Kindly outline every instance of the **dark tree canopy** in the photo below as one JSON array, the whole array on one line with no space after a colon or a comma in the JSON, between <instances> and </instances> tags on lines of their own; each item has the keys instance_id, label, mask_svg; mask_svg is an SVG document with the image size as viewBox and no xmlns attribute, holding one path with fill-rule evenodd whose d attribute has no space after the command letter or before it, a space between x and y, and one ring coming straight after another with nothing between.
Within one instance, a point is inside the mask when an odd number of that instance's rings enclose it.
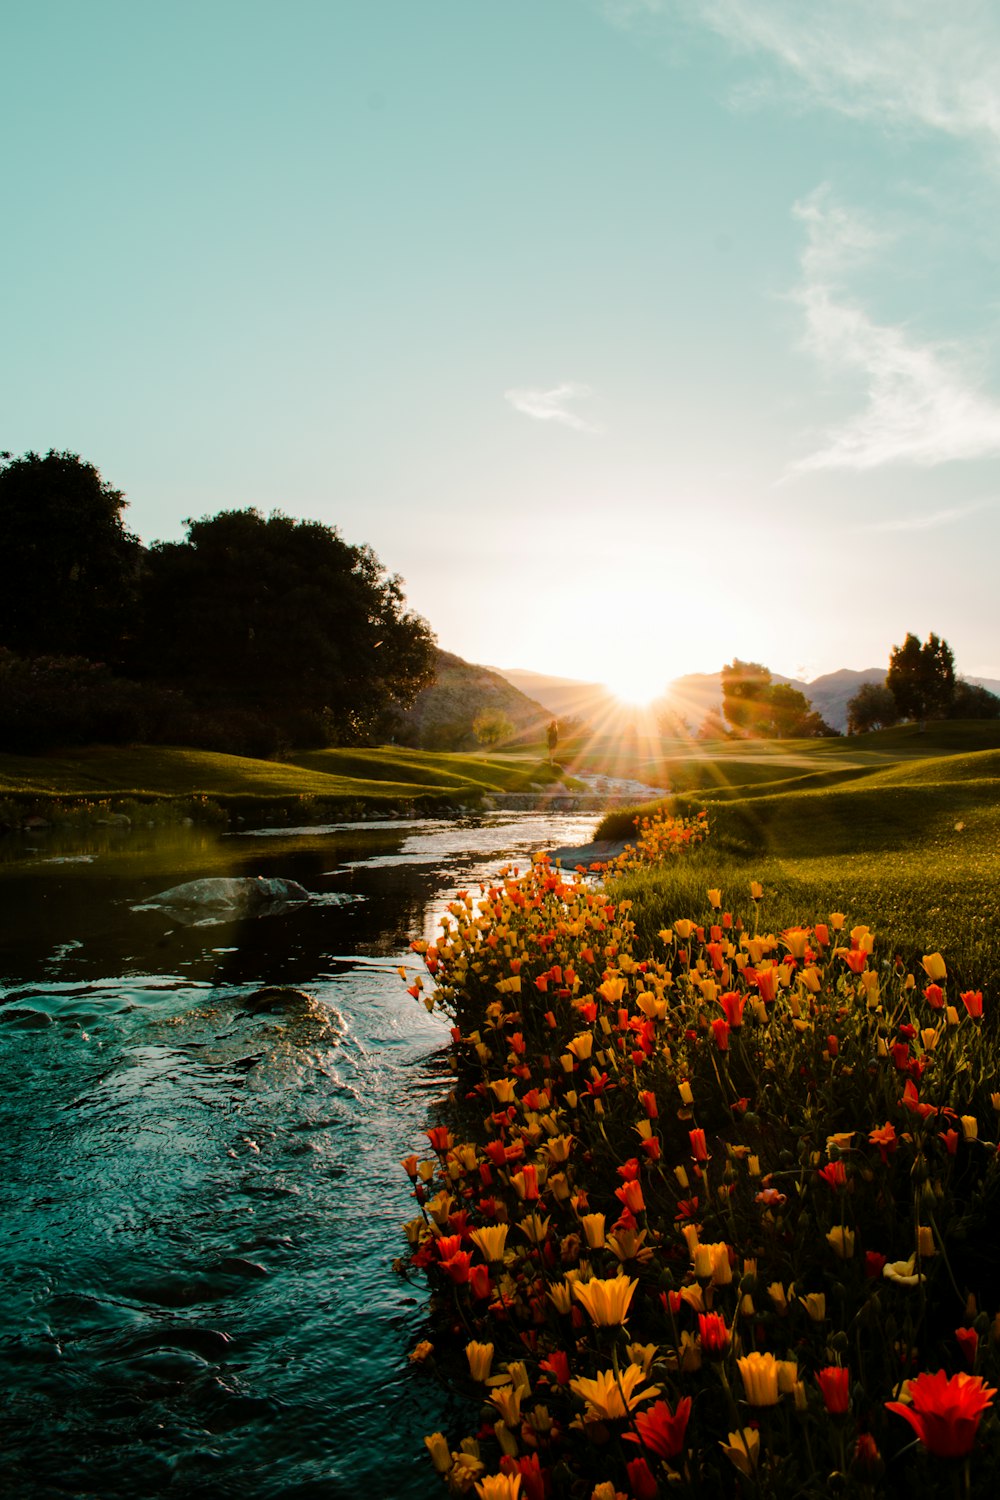
<instances>
[{"instance_id":1,"label":"dark tree canopy","mask_svg":"<svg viewBox=\"0 0 1000 1500\"><path fill-rule=\"evenodd\" d=\"M866 733L874 730L892 727L898 723L900 716L894 696L884 682L869 682L861 685L856 694L847 703L848 733Z\"/></svg>"},{"instance_id":2,"label":"dark tree canopy","mask_svg":"<svg viewBox=\"0 0 1000 1500\"><path fill-rule=\"evenodd\" d=\"M769 669L758 663L744 662L737 658L722 668L723 713L736 734L756 738L810 738L834 733L812 706L803 693L789 684L773 683Z\"/></svg>"},{"instance_id":3,"label":"dark tree canopy","mask_svg":"<svg viewBox=\"0 0 1000 1500\"><path fill-rule=\"evenodd\" d=\"M74 454L50 451L43 457L31 452L20 458L0 454L0 554L3 558L0 592L0 645L25 654L81 655L95 659L114 659L136 602L141 552L139 541L125 530L121 516L126 504L123 494L104 482L97 469Z\"/></svg>"},{"instance_id":4,"label":"dark tree canopy","mask_svg":"<svg viewBox=\"0 0 1000 1500\"><path fill-rule=\"evenodd\" d=\"M948 643L931 633L923 644L915 634L908 633L902 646L893 646L885 683L894 697L900 718L924 723L927 719L943 719L949 716L955 693L955 676L953 655Z\"/></svg>"},{"instance_id":5,"label":"dark tree canopy","mask_svg":"<svg viewBox=\"0 0 1000 1500\"><path fill-rule=\"evenodd\" d=\"M293 741L353 742L374 734L391 706L410 702L431 677L433 637L425 621L406 609L400 578L386 574L371 548L347 545L333 527L247 509L189 521L186 541L156 544L148 553L144 625L136 668L168 684L182 686L198 703L263 713L282 724Z\"/></svg>"},{"instance_id":6,"label":"dark tree canopy","mask_svg":"<svg viewBox=\"0 0 1000 1500\"><path fill-rule=\"evenodd\" d=\"M955 684L955 691L949 714L951 719L995 720L1000 718L1000 698L981 685L959 678Z\"/></svg>"}]
</instances>

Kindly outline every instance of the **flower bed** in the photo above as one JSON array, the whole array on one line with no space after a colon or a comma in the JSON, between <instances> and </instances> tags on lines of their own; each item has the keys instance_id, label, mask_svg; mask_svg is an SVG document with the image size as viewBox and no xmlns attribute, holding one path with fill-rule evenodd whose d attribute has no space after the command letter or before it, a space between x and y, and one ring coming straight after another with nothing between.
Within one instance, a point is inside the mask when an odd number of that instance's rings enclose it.
<instances>
[{"instance_id":1,"label":"flower bed","mask_svg":"<svg viewBox=\"0 0 1000 1500\"><path fill-rule=\"evenodd\" d=\"M613 876L568 875L540 856L526 873L504 872L493 887L456 899L436 944L415 943L434 988L417 979L410 992L451 1013L461 1107L449 1124L429 1129L430 1155L405 1161L420 1213L406 1225L410 1265L425 1271L435 1288L434 1337L414 1353L483 1398L481 1429L461 1441L429 1436L430 1458L451 1489L492 1500L723 1493L772 1496L997 1493L1000 1467L993 1387L1000 1365L998 1071L978 990L952 995L942 956L930 952L914 971L841 913L775 934L762 929L763 890L752 885L743 914L724 911L722 891L708 890L706 912L674 918L650 952L638 952L627 900L616 899ZM619 869L679 855L708 834L705 820L647 821Z\"/></svg>"}]
</instances>

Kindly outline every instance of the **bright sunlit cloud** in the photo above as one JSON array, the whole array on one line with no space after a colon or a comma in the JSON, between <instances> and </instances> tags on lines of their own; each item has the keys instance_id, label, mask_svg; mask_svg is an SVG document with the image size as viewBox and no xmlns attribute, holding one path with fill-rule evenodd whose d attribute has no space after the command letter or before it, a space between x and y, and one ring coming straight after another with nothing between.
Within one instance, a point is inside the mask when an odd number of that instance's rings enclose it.
<instances>
[{"instance_id":1,"label":"bright sunlit cloud","mask_svg":"<svg viewBox=\"0 0 1000 1500\"><path fill-rule=\"evenodd\" d=\"M905 7L862 0L830 0L822 6L803 5L800 0L606 0L605 14L624 25L642 15L684 16L696 24L709 26L739 51L766 55L782 67L786 88L798 103L814 104L854 118L937 132L982 143L1000 166L1000 11L988 0L956 0L944 7L939 0L907 0ZM763 99L774 95L773 81L743 90L743 98Z\"/></svg>"},{"instance_id":2,"label":"bright sunlit cloud","mask_svg":"<svg viewBox=\"0 0 1000 1500\"><path fill-rule=\"evenodd\" d=\"M559 423L577 430L596 433L601 430L598 425L585 419L570 407L570 403L588 399L594 394L589 386L572 382L565 382L548 390L525 388L516 388L505 391L504 397L515 410L536 420Z\"/></svg>"},{"instance_id":3,"label":"bright sunlit cloud","mask_svg":"<svg viewBox=\"0 0 1000 1500\"><path fill-rule=\"evenodd\" d=\"M865 531L886 533L930 530L954 524L970 516L989 509L995 509L1000 502L996 500L984 500L965 505L939 510L932 513L885 520L860 528Z\"/></svg>"},{"instance_id":4,"label":"bright sunlit cloud","mask_svg":"<svg viewBox=\"0 0 1000 1500\"><path fill-rule=\"evenodd\" d=\"M1000 453L1000 404L981 393L963 369L963 358L955 346L920 344L899 327L875 322L862 308L852 303L840 283L847 270L885 242L883 237L832 201L825 187L796 205L794 212L807 229L807 242L802 258L803 280L793 296L806 320L802 345L824 366L862 375L867 395L866 407L828 435L821 448L791 466L793 472L839 469L870 470L886 464L904 462L928 466Z\"/></svg>"}]
</instances>

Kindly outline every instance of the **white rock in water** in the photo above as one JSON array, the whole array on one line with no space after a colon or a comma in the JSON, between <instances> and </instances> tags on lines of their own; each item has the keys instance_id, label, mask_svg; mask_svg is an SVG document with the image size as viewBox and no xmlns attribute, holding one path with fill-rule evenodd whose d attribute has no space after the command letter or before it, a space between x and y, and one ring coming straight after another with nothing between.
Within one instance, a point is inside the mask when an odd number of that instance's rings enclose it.
<instances>
[{"instance_id":1,"label":"white rock in water","mask_svg":"<svg viewBox=\"0 0 1000 1500\"><path fill-rule=\"evenodd\" d=\"M270 908L305 902L310 899L310 892L296 882L279 878L258 877L210 877L186 883L148 898L133 909L164 908L172 909L223 910L233 913L256 913Z\"/></svg>"}]
</instances>

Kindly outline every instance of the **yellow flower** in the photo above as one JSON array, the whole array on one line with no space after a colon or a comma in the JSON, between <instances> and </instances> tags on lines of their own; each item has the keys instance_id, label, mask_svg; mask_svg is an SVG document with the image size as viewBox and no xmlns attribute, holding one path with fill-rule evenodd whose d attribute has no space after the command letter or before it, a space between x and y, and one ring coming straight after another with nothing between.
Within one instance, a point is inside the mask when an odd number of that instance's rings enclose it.
<instances>
[{"instance_id":1,"label":"yellow flower","mask_svg":"<svg viewBox=\"0 0 1000 1500\"><path fill-rule=\"evenodd\" d=\"M967 1142L978 1139L978 1124L977 1117L970 1115L961 1115L960 1120L964 1138Z\"/></svg>"},{"instance_id":2,"label":"yellow flower","mask_svg":"<svg viewBox=\"0 0 1000 1500\"><path fill-rule=\"evenodd\" d=\"M573 1291L578 1301L583 1303L595 1324L599 1326L612 1326L624 1323L638 1282L620 1273L612 1279L594 1279L586 1283L574 1283Z\"/></svg>"},{"instance_id":3,"label":"yellow flower","mask_svg":"<svg viewBox=\"0 0 1000 1500\"><path fill-rule=\"evenodd\" d=\"M937 1250L932 1227L923 1225L917 1225L917 1249L921 1258L926 1259L935 1255Z\"/></svg>"},{"instance_id":4,"label":"yellow flower","mask_svg":"<svg viewBox=\"0 0 1000 1500\"><path fill-rule=\"evenodd\" d=\"M829 913L829 923L830 927L837 931L842 930L846 919L844 914L840 912Z\"/></svg>"},{"instance_id":5,"label":"yellow flower","mask_svg":"<svg viewBox=\"0 0 1000 1500\"><path fill-rule=\"evenodd\" d=\"M826 1298L824 1293L812 1292L798 1298L809 1316L813 1321L820 1322L824 1321L826 1316Z\"/></svg>"},{"instance_id":6,"label":"yellow flower","mask_svg":"<svg viewBox=\"0 0 1000 1500\"><path fill-rule=\"evenodd\" d=\"M565 1281L553 1283L548 1289L547 1294L558 1312L564 1314L570 1314L572 1306L572 1284Z\"/></svg>"},{"instance_id":7,"label":"yellow flower","mask_svg":"<svg viewBox=\"0 0 1000 1500\"><path fill-rule=\"evenodd\" d=\"M443 1475L448 1473L452 1466L452 1457L447 1443L444 1437L439 1431L423 1438L435 1468L439 1474Z\"/></svg>"},{"instance_id":8,"label":"yellow flower","mask_svg":"<svg viewBox=\"0 0 1000 1500\"><path fill-rule=\"evenodd\" d=\"M409 1358L410 1362L415 1363L422 1363L433 1354L433 1344L427 1340L421 1340L413 1349L410 1353Z\"/></svg>"},{"instance_id":9,"label":"yellow flower","mask_svg":"<svg viewBox=\"0 0 1000 1500\"><path fill-rule=\"evenodd\" d=\"M606 1241L605 1230L605 1220L606 1216L602 1213L594 1213L583 1215L580 1220L589 1248L598 1249L603 1247Z\"/></svg>"},{"instance_id":10,"label":"yellow flower","mask_svg":"<svg viewBox=\"0 0 1000 1500\"><path fill-rule=\"evenodd\" d=\"M514 1101L516 1097L514 1080L504 1076L491 1082L490 1087L498 1103L508 1103Z\"/></svg>"},{"instance_id":11,"label":"yellow flower","mask_svg":"<svg viewBox=\"0 0 1000 1500\"><path fill-rule=\"evenodd\" d=\"M547 1236L550 1222L550 1217L543 1217L537 1213L533 1212L523 1218L518 1226L529 1240L535 1244L541 1244Z\"/></svg>"},{"instance_id":12,"label":"yellow flower","mask_svg":"<svg viewBox=\"0 0 1000 1500\"><path fill-rule=\"evenodd\" d=\"M543 1148L552 1162L564 1162L568 1160L571 1150L573 1139L573 1135L556 1134L546 1141Z\"/></svg>"},{"instance_id":13,"label":"yellow flower","mask_svg":"<svg viewBox=\"0 0 1000 1500\"><path fill-rule=\"evenodd\" d=\"M579 1062L591 1058L594 1038L592 1032L587 1031L577 1034L567 1045L567 1050L573 1054Z\"/></svg>"},{"instance_id":14,"label":"yellow flower","mask_svg":"<svg viewBox=\"0 0 1000 1500\"><path fill-rule=\"evenodd\" d=\"M778 1360L778 1389L783 1394L788 1394L793 1391L798 1379L798 1366L796 1360Z\"/></svg>"},{"instance_id":15,"label":"yellow flower","mask_svg":"<svg viewBox=\"0 0 1000 1500\"><path fill-rule=\"evenodd\" d=\"M753 900L758 901L762 899L763 895L763 887L761 883L756 881L750 881L750 893Z\"/></svg>"},{"instance_id":16,"label":"yellow flower","mask_svg":"<svg viewBox=\"0 0 1000 1500\"><path fill-rule=\"evenodd\" d=\"M518 1500L521 1493L521 1475L518 1473L513 1475L501 1474L486 1476L480 1481L476 1483L476 1492L481 1500Z\"/></svg>"},{"instance_id":17,"label":"yellow flower","mask_svg":"<svg viewBox=\"0 0 1000 1500\"><path fill-rule=\"evenodd\" d=\"M674 924L674 930L681 939L686 942L694 930L696 925L693 921L686 919L677 919Z\"/></svg>"},{"instance_id":18,"label":"yellow flower","mask_svg":"<svg viewBox=\"0 0 1000 1500\"><path fill-rule=\"evenodd\" d=\"M711 906L715 909L719 909L721 905L722 893L720 889L715 888L707 890L708 899Z\"/></svg>"},{"instance_id":19,"label":"yellow flower","mask_svg":"<svg viewBox=\"0 0 1000 1500\"><path fill-rule=\"evenodd\" d=\"M759 1458L760 1436L758 1431L750 1428L745 1428L740 1431L733 1431L728 1434L728 1443L720 1442L724 1452L740 1473L747 1477L752 1477L757 1466Z\"/></svg>"},{"instance_id":20,"label":"yellow flower","mask_svg":"<svg viewBox=\"0 0 1000 1500\"><path fill-rule=\"evenodd\" d=\"M826 1234L827 1240L836 1255L843 1260L853 1257L855 1242L855 1231L843 1226L836 1226Z\"/></svg>"},{"instance_id":21,"label":"yellow flower","mask_svg":"<svg viewBox=\"0 0 1000 1500\"><path fill-rule=\"evenodd\" d=\"M628 1345L627 1352L629 1356L630 1363L639 1366L643 1369L644 1374L648 1376L652 1363L658 1352L658 1345L651 1343L645 1345L638 1343L632 1343Z\"/></svg>"},{"instance_id":22,"label":"yellow flower","mask_svg":"<svg viewBox=\"0 0 1000 1500\"><path fill-rule=\"evenodd\" d=\"M470 1231L470 1236L473 1242L487 1260L493 1262L498 1262L503 1259L509 1226L505 1223L491 1226L484 1226Z\"/></svg>"},{"instance_id":23,"label":"yellow flower","mask_svg":"<svg viewBox=\"0 0 1000 1500\"><path fill-rule=\"evenodd\" d=\"M926 1279L923 1275L915 1272L915 1254L904 1261L886 1263L883 1267L883 1277L901 1286L914 1287Z\"/></svg>"},{"instance_id":24,"label":"yellow flower","mask_svg":"<svg viewBox=\"0 0 1000 1500\"><path fill-rule=\"evenodd\" d=\"M612 1481L602 1481L594 1487L590 1500L629 1500L623 1492L617 1490Z\"/></svg>"},{"instance_id":25,"label":"yellow flower","mask_svg":"<svg viewBox=\"0 0 1000 1500\"><path fill-rule=\"evenodd\" d=\"M678 1085L678 1091L683 1104L689 1105L693 1103L693 1093L689 1081L681 1081Z\"/></svg>"},{"instance_id":26,"label":"yellow flower","mask_svg":"<svg viewBox=\"0 0 1000 1500\"><path fill-rule=\"evenodd\" d=\"M763 1407L776 1405L779 1399L778 1380L778 1363L773 1354L753 1352L745 1356L738 1358L737 1362L743 1382L747 1400L752 1406Z\"/></svg>"},{"instance_id":27,"label":"yellow flower","mask_svg":"<svg viewBox=\"0 0 1000 1500\"><path fill-rule=\"evenodd\" d=\"M613 1369L598 1372L595 1378L578 1377L570 1381L570 1388L586 1402L586 1420L621 1420L641 1402L660 1394L659 1387L651 1386L638 1393L635 1388L646 1378L641 1366L630 1363L618 1376Z\"/></svg>"},{"instance_id":28,"label":"yellow flower","mask_svg":"<svg viewBox=\"0 0 1000 1500\"><path fill-rule=\"evenodd\" d=\"M922 965L929 979L933 982L937 982L946 978L947 972L945 961L939 951L922 957Z\"/></svg>"},{"instance_id":29,"label":"yellow flower","mask_svg":"<svg viewBox=\"0 0 1000 1500\"><path fill-rule=\"evenodd\" d=\"M494 1344L470 1341L467 1345L465 1350L471 1376L474 1381L482 1383L486 1381L490 1374L494 1352Z\"/></svg>"},{"instance_id":30,"label":"yellow flower","mask_svg":"<svg viewBox=\"0 0 1000 1500\"><path fill-rule=\"evenodd\" d=\"M497 1409L508 1427L516 1427L521 1421L520 1411L522 1392L512 1384L503 1384L492 1389L489 1400Z\"/></svg>"}]
</instances>

